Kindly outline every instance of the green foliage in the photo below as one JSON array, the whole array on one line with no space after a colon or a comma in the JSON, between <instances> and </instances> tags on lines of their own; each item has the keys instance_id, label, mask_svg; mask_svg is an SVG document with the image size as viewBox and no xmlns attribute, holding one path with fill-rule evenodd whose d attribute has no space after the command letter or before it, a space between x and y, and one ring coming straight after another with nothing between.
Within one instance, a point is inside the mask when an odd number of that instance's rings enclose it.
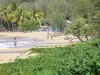
<instances>
[{"instance_id":1,"label":"green foliage","mask_svg":"<svg viewBox=\"0 0 100 75\"><path fill-rule=\"evenodd\" d=\"M92 40L87 42L81 43L75 44L77 45L72 45L63 47L47 48L43 49L45 48L38 48L40 49L34 48L30 50L34 53L35 52L41 53L39 54L41 55L34 57L29 57L31 58L20 60L22 59L18 59L13 63L4 64L0 65L0 74L3 75L100 75L100 59L99 61L100 55L100 39L96 39L98 40Z\"/></svg>"},{"instance_id":2,"label":"green foliage","mask_svg":"<svg viewBox=\"0 0 100 75\"><path fill-rule=\"evenodd\" d=\"M64 30L67 28L65 27L69 24L65 23L65 22L67 19L71 21L72 23L76 23L75 22L79 15L80 17L88 21L84 24L85 26L88 25L87 27L88 27L90 28L85 28L85 30L88 32L84 33L90 35L89 30L92 31L93 29L93 33L91 31L91 35L92 33L93 35L95 30L96 33L95 33L98 37L99 36L99 32L100 28L99 29L100 21L99 23L100 17L99 19L100 9L100 0L94 0L96 1L92 0L0 0L0 18L3 18L1 19L0 20L4 20L4 25L10 29L11 25L12 22L16 23L17 27L21 27L22 23L24 23L24 22L27 18L28 20L33 19L39 22L40 25L42 20L43 21L48 20L49 24L55 25L54 26L54 27ZM83 35L84 31L82 32L78 32L83 34L80 35ZM22 10L20 13L20 9ZM82 30L84 30L84 27L83 28Z\"/></svg>"},{"instance_id":3,"label":"green foliage","mask_svg":"<svg viewBox=\"0 0 100 75\"><path fill-rule=\"evenodd\" d=\"M88 37L89 33L89 29L90 30L87 24L85 24L85 19L80 17L78 17L73 24L69 25L67 28L67 34L68 32L73 34L74 36L78 37L80 41L84 41L81 39L81 36L83 36L87 35Z\"/></svg>"},{"instance_id":4,"label":"green foliage","mask_svg":"<svg viewBox=\"0 0 100 75\"><path fill-rule=\"evenodd\" d=\"M61 28L63 24L64 18L65 18L62 12L62 15L61 13L57 14L56 13L52 15L54 17L52 22L53 22L54 27L59 28Z\"/></svg>"},{"instance_id":5,"label":"green foliage","mask_svg":"<svg viewBox=\"0 0 100 75\"><path fill-rule=\"evenodd\" d=\"M25 20L27 21L22 24L22 29L27 30L37 30L39 27L39 22L38 21L30 20Z\"/></svg>"},{"instance_id":6,"label":"green foliage","mask_svg":"<svg viewBox=\"0 0 100 75\"><path fill-rule=\"evenodd\" d=\"M43 20L43 18L44 14L40 11L36 11L38 10L33 6L29 9L24 8L19 5L15 0L14 0L9 3L11 4L8 4L4 7L6 8L1 8L0 11L1 11L0 16L1 19L0 20L1 21L3 20L4 22L4 24L2 22L0 22L0 24L6 25L6 29L10 30L10 29L14 30L14 28L10 28L13 27L13 23L17 25L15 26L19 28L15 28L18 29L23 29L19 27L23 27L22 26L23 22L25 24L26 19L27 20L35 20L33 24L34 26L33 25L32 27L32 22L30 21L31 23L27 22L30 24L28 28L27 26L29 25L24 25L29 29L31 28L31 30L34 29L36 30L38 26L39 27L38 25L37 27L37 24L41 24L41 20ZM29 0L26 2L31 2ZM35 25L36 23L36 27L35 27L34 23ZM34 4L34 1L33 2Z\"/></svg>"}]
</instances>

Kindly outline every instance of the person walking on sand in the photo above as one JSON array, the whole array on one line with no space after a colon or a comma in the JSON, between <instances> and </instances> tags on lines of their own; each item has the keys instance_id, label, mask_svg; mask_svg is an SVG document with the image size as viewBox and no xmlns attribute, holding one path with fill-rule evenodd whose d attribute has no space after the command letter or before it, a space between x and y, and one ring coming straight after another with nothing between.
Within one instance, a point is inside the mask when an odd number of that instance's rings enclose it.
<instances>
[{"instance_id":1,"label":"person walking on sand","mask_svg":"<svg viewBox=\"0 0 100 75\"><path fill-rule=\"evenodd\" d=\"M15 37L14 39L13 43L14 41L14 46L16 47L17 46L17 42Z\"/></svg>"},{"instance_id":2,"label":"person walking on sand","mask_svg":"<svg viewBox=\"0 0 100 75\"><path fill-rule=\"evenodd\" d=\"M49 33L51 37L49 38L53 39L53 26L52 24L49 28Z\"/></svg>"}]
</instances>

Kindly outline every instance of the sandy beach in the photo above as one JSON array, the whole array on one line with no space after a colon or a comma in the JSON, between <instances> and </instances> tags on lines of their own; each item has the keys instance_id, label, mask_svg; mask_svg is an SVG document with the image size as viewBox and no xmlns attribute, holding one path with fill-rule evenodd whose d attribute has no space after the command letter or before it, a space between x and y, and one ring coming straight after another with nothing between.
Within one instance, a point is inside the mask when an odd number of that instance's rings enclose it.
<instances>
[{"instance_id":1,"label":"sandy beach","mask_svg":"<svg viewBox=\"0 0 100 75\"><path fill-rule=\"evenodd\" d=\"M43 42L53 43L52 44L52 45L49 44L45 46L51 47L49 46L53 47L57 45L57 46L62 45L66 45L71 44L69 40L64 40L64 36L62 35L57 37L53 37L53 39L47 39L47 32L29 32L25 33L21 32L0 32L0 37L4 38L7 37L12 38L12 39L16 37L17 39L17 37L21 37L25 38L23 37L27 38L25 37L29 38L38 39ZM0 49L0 63L5 63L14 61L14 60L24 52L25 52L31 48L10 48L8 49ZM21 58L28 57L28 54L24 55L23 54ZM78 39L74 39L73 42L75 42L80 41ZM32 54L35 55L36 55L36 53ZM72 35L71 37L73 37ZM42 44L41 45L42 47Z\"/></svg>"}]
</instances>

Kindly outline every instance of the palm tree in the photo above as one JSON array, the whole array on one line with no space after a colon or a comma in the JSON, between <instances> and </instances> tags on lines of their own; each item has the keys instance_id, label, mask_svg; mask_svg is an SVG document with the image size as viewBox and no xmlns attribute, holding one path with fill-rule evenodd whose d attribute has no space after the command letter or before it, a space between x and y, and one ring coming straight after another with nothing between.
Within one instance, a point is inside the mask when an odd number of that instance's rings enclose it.
<instances>
[{"instance_id":1,"label":"palm tree","mask_svg":"<svg viewBox=\"0 0 100 75\"><path fill-rule=\"evenodd\" d=\"M11 23L14 15L13 13L13 11L14 13L17 8L17 4L14 2L12 2L12 4L7 6L2 12L2 18L5 22L6 24L7 22L7 30L10 30L12 23L10 26L10 21Z\"/></svg>"},{"instance_id":2,"label":"palm tree","mask_svg":"<svg viewBox=\"0 0 100 75\"><path fill-rule=\"evenodd\" d=\"M44 20L43 16L44 18L44 13L40 12L37 12L35 16L36 16L37 20L41 26L41 21Z\"/></svg>"},{"instance_id":3,"label":"palm tree","mask_svg":"<svg viewBox=\"0 0 100 75\"><path fill-rule=\"evenodd\" d=\"M35 7L33 7L32 10L32 15L31 19L36 20L37 20L36 16L35 16L37 13L37 11Z\"/></svg>"},{"instance_id":4,"label":"palm tree","mask_svg":"<svg viewBox=\"0 0 100 75\"><path fill-rule=\"evenodd\" d=\"M8 13L6 9L4 9L1 13L2 20L4 20L6 24L7 21L7 30L9 30L9 26L8 17Z\"/></svg>"},{"instance_id":5,"label":"palm tree","mask_svg":"<svg viewBox=\"0 0 100 75\"><path fill-rule=\"evenodd\" d=\"M32 10L32 15L31 19L35 21L38 21L41 25L41 20L45 19L42 17L44 17L44 13L43 13L40 11L35 9L37 8L33 7Z\"/></svg>"},{"instance_id":6,"label":"palm tree","mask_svg":"<svg viewBox=\"0 0 100 75\"><path fill-rule=\"evenodd\" d=\"M0 25L2 25L2 16L3 14L2 9L0 9Z\"/></svg>"}]
</instances>

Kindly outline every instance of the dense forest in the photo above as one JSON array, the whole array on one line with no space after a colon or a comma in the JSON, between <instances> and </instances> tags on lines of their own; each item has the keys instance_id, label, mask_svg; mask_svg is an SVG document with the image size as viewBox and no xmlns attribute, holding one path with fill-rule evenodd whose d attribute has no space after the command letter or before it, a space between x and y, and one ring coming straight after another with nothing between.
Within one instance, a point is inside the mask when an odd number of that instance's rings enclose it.
<instances>
[{"instance_id":1,"label":"dense forest","mask_svg":"<svg viewBox=\"0 0 100 75\"><path fill-rule=\"evenodd\" d=\"M71 33L76 36L82 41L81 36L85 36L88 40L88 36L93 38L96 37L100 37L100 32L99 34L100 28L100 0L66 0L0 0L0 26L5 28L5 29L9 31L26 30L37 30L39 27L39 25L52 25L56 28L60 29L60 31L65 32L63 33L67 34ZM71 23L68 22L70 21Z\"/></svg>"}]
</instances>

